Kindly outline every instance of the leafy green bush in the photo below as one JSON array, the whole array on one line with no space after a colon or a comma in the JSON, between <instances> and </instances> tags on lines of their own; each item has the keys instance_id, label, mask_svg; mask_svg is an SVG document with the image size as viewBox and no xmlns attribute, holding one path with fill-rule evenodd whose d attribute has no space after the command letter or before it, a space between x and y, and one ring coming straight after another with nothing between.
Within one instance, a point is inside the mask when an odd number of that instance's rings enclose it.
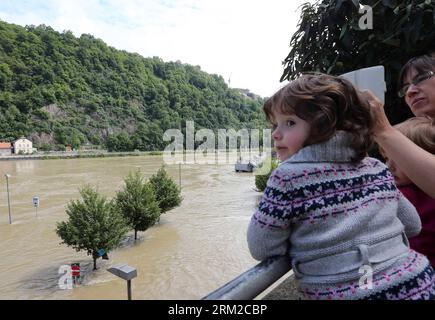
<instances>
[{"instance_id":1,"label":"leafy green bush","mask_svg":"<svg viewBox=\"0 0 435 320\"><path fill-rule=\"evenodd\" d=\"M41 143L43 144L38 145L37 149L41 151L52 151L53 147L51 144L45 143Z\"/></svg>"},{"instance_id":2,"label":"leafy green bush","mask_svg":"<svg viewBox=\"0 0 435 320\"><path fill-rule=\"evenodd\" d=\"M278 161L273 159L272 161L271 159L271 167L268 173L264 175L256 175L255 178L255 185L257 189L257 191L262 192L264 191L267 185L267 182L271 174L278 166Z\"/></svg>"}]
</instances>

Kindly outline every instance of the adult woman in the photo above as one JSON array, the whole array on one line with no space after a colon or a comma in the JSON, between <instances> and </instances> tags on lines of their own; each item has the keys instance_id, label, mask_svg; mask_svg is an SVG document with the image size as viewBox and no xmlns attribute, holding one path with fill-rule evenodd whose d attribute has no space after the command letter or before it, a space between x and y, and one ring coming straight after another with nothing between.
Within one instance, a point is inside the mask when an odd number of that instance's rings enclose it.
<instances>
[{"instance_id":1,"label":"adult woman","mask_svg":"<svg viewBox=\"0 0 435 320\"><path fill-rule=\"evenodd\" d=\"M390 124L384 112L382 103L372 92L364 91L371 105L375 121L375 125L374 132L376 141L388 156L389 158L394 160L415 185L431 197L435 199L435 156L421 148L415 144L394 128ZM402 69L399 79L401 86L399 92L399 96L404 97L407 104L415 116L427 116L435 120L435 57L428 55L423 55L409 60Z\"/></svg>"}]
</instances>

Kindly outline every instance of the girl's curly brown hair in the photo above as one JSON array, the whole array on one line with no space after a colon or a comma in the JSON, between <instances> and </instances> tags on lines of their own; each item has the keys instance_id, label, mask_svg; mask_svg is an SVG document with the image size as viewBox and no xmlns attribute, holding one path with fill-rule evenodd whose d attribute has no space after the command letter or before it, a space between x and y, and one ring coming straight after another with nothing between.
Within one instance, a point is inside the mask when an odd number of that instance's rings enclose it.
<instances>
[{"instance_id":1,"label":"girl's curly brown hair","mask_svg":"<svg viewBox=\"0 0 435 320\"><path fill-rule=\"evenodd\" d=\"M356 154L352 161L357 162L361 161L366 155L373 143L373 122L368 101L362 97L348 80L334 76L323 74L304 74L279 90L265 102L263 109L269 122L273 123L273 112L278 111L284 114L294 114L311 125L310 136L305 143L306 146L327 141L339 130L348 131L352 137L350 147L354 149Z\"/></svg>"}]
</instances>

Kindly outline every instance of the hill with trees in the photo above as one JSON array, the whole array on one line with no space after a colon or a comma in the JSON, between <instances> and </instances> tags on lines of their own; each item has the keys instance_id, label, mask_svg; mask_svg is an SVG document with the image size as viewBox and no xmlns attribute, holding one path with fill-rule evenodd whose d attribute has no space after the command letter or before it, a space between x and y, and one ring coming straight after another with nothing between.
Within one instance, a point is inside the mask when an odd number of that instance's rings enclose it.
<instances>
[{"instance_id":1,"label":"hill with trees","mask_svg":"<svg viewBox=\"0 0 435 320\"><path fill-rule=\"evenodd\" d=\"M114 151L147 150L162 150L167 144L163 139L163 134L168 128L185 130L185 120L195 120L195 129L207 128L215 130L222 128L263 128L266 123L261 109L263 100L257 97L249 97L238 90L229 88L221 76L203 72L200 67L176 62L165 62L157 57L147 58L108 46L103 41L85 33L78 38L69 31L58 32L45 25L24 27L0 21L0 140L10 141L23 135L31 139L35 146L43 150L60 149L69 144L76 148L84 144L100 145Z\"/></svg>"}]
</instances>

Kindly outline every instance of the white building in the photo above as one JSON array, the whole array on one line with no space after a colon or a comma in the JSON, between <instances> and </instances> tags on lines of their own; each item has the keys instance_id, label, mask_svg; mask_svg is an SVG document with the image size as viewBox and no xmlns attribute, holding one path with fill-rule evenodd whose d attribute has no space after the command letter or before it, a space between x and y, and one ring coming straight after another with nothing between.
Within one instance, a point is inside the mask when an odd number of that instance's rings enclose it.
<instances>
[{"instance_id":1,"label":"white building","mask_svg":"<svg viewBox=\"0 0 435 320\"><path fill-rule=\"evenodd\" d=\"M33 143L29 140L24 137L22 137L13 142L14 153L17 154L32 154L33 152Z\"/></svg>"}]
</instances>

